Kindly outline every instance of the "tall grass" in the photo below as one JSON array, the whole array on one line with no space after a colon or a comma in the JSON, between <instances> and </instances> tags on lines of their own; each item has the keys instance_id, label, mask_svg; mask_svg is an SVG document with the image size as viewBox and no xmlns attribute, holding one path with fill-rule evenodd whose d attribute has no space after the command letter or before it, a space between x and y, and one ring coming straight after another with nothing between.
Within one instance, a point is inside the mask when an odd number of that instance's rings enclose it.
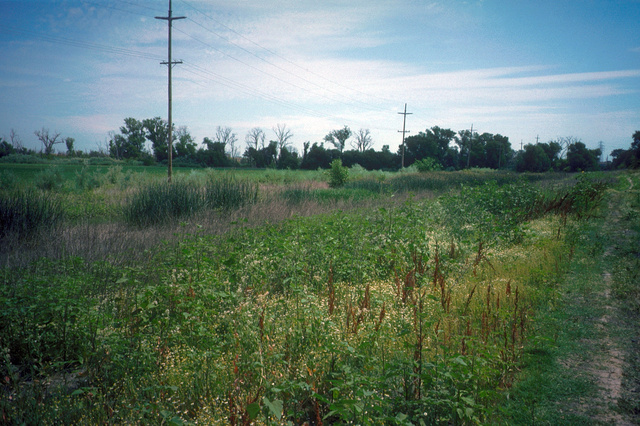
<instances>
[{"instance_id":1,"label":"tall grass","mask_svg":"<svg viewBox=\"0 0 640 426\"><path fill-rule=\"evenodd\" d=\"M258 193L258 188L257 184L228 177L216 178L210 177L203 185L194 180L177 180L172 183L155 181L141 187L130 196L123 209L123 213L127 223L139 226L145 226L164 223L191 216L205 209L216 209L227 210L240 207L246 204L254 203L257 199Z\"/></svg>"},{"instance_id":2,"label":"tall grass","mask_svg":"<svg viewBox=\"0 0 640 426\"><path fill-rule=\"evenodd\" d=\"M10 238L22 238L34 235L43 230L52 230L61 225L64 219L64 212L61 200L52 194L32 189L0 192L0 239Z\"/></svg>"}]
</instances>

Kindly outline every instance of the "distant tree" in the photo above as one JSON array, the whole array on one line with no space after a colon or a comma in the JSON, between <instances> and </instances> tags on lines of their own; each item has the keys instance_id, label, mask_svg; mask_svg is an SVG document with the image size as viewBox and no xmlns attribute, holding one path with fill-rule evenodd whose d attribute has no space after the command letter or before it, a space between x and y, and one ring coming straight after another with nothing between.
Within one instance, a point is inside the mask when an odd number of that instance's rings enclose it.
<instances>
[{"instance_id":1,"label":"distant tree","mask_svg":"<svg viewBox=\"0 0 640 426\"><path fill-rule=\"evenodd\" d=\"M505 168L512 155L512 149L508 137L496 134L487 139L485 145L485 162L484 167L487 167L495 169Z\"/></svg>"},{"instance_id":2,"label":"distant tree","mask_svg":"<svg viewBox=\"0 0 640 426\"><path fill-rule=\"evenodd\" d=\"M44 149L44 154L49 155L53 153L54 145L63 143L63 141L60 137L60 133L57 132L52 134L49 133L49 129L43 127L42 129L34 132L34 133L43 145Z\"/></svg>"},{"instance_id":3,"label":"distant tree","mask_svg":"<svg viewBox=\"0 0 640 426\"><path fill-rule=\"evenodd\" d=\"M285 148L287 148L290 144L290 140L293 136L291 130L286 128L286 124L277 124L277 126L272 129L276 136L277 147L279 154Z\"/></svg>"},{"instance_id":4,"label":"distant tree","mask_svg":"<svg viewBox=\"0 0 640 426\"><path fill-rule=\"evenodd\" d=\"M594 171L599 169L599 158L601 154L600 149L591 150L586 148L585 144L581 142L576 142L568 146L567 153L567 159L569 171L575 172L576 171Z\"/></svg>"},{"instance_id":5,"label":"distant tree","mask_svg":"<svg viewBox=\"0 0 640 426\"><path fill-rule=\"evenodd\" d=\"M13 127L10 131L9 137L9 141L13 147L16 153L25 154L27 150L24 147L21 139Z\"/></svg>"},{"instance_id":6,"label":"distant tree","mask_svg":"<svg viewBox=\"0 0 640 426\"><path fill-rule=\"evenodd\" d=\"M229 160L226 155L225 150L225 143L223 142L214 141L207 137L205 137L202 143L202 147L197 152L197 159L202 164L209 167L224 167L229 165Z\"/></svg>"},{"instance_id":7,"label":"distant tree","mask_svg":"<svg viewBox=\"0 0 640 426\"><path fill-rule=\"evenodd\" d=\"M342 129L336 130L331 131L330 133L325 136L324 140L329 143L333 144L336 149L342 154L346 145L346 142L352 134L352 132L349 127L345 125Z\"/></svg>"},{"instance_id":8,"label":"distant tree","mask_svg":"<svg viewBox=\"0 0 640 426\"><path fill-rule=\"evenodd\" d=\"M119 159L135 159L140 158L144 150L146 139L146 135L145 128L142 122L132 118L125 118L125 125L120 128L120 134L115 134L115 132L111 132L111 137L109 141L109 150L110 156Z\"/></svg>"},{"instance_id":9,"label":"distant tree","mask_svg":"<svg viewBox=\"0 0 640 426\"><path fill-rule=\"evenodd\" d=\"M0 137L0 158L15 153L15 149L13 145L3 138Z\"/></svg>"},{"instance_id":10,"label":"distant tree","mask_svg":"<svg viewBox=\"0 0 640 426\"><path fill-rule=\"evenodd\" d=\"M472 133L471 130L460 130L457 135L454 139L455 143L458 145L459 161L460 166L467 168L471 166L471 157L477 150L473 149L473 144L478 138L478 134L475 132Z\"/></svg>"},{"instance_id":11,"label":"distant tree","mask_svg":"<svg viewBox=\"0 0 640 426\"><path fill-rule=\"evenodd\" d=\"M167 122L159 117L155 117L150 119L146 119L142 122L146 133L145 136L151 143L152 151L156 161L161 162L168 159L168 135L169 127Z\"/></svg>"},{"instance_id":12,"label":"distant tree","mask_svg":"<svg viewBox=\"0 0 640 426\"><path fill-rule=\"evenodd\" d=\"M71 137L67 137L65 140L65 142L67 149L67 155L71 157L75 156L76 155L76 151L74 149L74 145L75 139Z\"/></svg>"},{"instance_id":13,"label":"distant tree","mask_svg":"<svg viewBox=\"0 0 640 426\"><path fill-rule=\"evenodd\" d=\"M307 170L315 170L319 168L325 169L329 168L330 164L333 159L339 158L340 154L338 150L326 150L323 144L314 143L308 150L303 158L300 168Z\"/></svg>"},{"instance_id":14,"label":"distant tree","mask_svg":"<svg viewBox=\"0 0 640 426\"><path fill-rule=\"evenodd\" d=\"M218 126L216 130L215 141L216 143L220 143L224 145L229 147L229 154L230 158L234 159L238 157L238 147L237 143L238 141L237 136L230 127L224 127Z\"/></svg>"},{"instance_id":15,"label":"distant tree","mask_svg":"<svg viewBox=\"0 0 640 426\"><path fill-rule=\"evenodd\" d=\"M294 170L300 168L300 159L297 152L289 147L281 147L279 154L277 162L277 169L289 169Z\"/></svg>"},{"instance_id":16,"label":"distant tree","mask_svg":"<svg viewBox=\"0 0 640 426\"><path fill-rule=\"evenodd\" d=\"M352 144L357 151L364 152L371 148L373 141L369 129L359 129L355 136L355 142Z\"/></svg>"},{"instance_id":17,"label":"distant tree","mask_svg":"<svg viewBox=\"0 0 640 426\"><path fill-rule=\"evenodd\" d=\"M195 160L197 148L197 146L193 138L189 132L187 126L180 126L176 131L176 139L174 143L175 152L174 155L176 159L186 160L188 159Z\"/></svg>"},{"instance_id":18,"label":"distant tree","mask_svg":"<svg viewBox=\"0 0 640 426\"><path fill-rule=\"evenodd\" d=\"M546 152L540 144L527 144L516 160L516 170L519 172L546 172L550 170L551 166L551 162Z\"/></svg>"},{"instance_id":19,"label":"distant tree","mask_svg":"<svg viewBox=\"0 0 640 426\"><path fill-rule=\"evenodd\" d=\"M246 134L245 141L248 147L253 147L256 151L260 149L265 147L265 134L263 130L258 127L254 127Z\"/></svg>"},{"instance_id":20,"label":"distant tree","mask_svg":"<svg viewBox=\"0 0 640 426\"><path fill-rule=\"evenodd\" d=\"M257 168L276 167L277 163L277 142L271 141L269 145L259 149L254 148L254 146L248 146L243 156L248 159L250 164Z\"/></svg>"}]
</instances>

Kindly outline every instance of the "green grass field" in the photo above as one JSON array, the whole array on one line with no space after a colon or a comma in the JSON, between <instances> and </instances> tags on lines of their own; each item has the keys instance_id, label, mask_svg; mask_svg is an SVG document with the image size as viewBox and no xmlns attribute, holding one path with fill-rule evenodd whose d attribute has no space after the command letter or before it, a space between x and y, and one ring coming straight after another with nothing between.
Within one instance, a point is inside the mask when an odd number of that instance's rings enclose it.
<instances>
[{"instance_id":1,"label":"green grass field","mask_svg":"<svg viewBox=\"0 0 640 426\"><path fill-rule=\"evenodd\" d=\"M617 401L600 401L598 374L583 367L606 336L625 355L637 349L628 338L637 322L638 289L633 248L638 240L637 174L517 175L491 172L441 172L426 174L386 174L358 171L342 189L329 189L323 172L177 170L174 185L165 184L163 168L85 168L77 164L62 171L62 185L20 193L44 178L22 177L31 167L16 166L14 188L0 191L4 200L20 200L0 205L14 223L31 223L3 231L0 306L1 375L4 379L0 412L4 422L35 424L157 423L190 424L575 424L637 419L637 375L625 360ZM55 225L38 224L31 212L39 192L53 200L39 211L62 212ZM630 310L610 320L604 331L598 324L607 306ZM615 259L617 267L610 283L601 279ZM621 232L631 239L622 245Z\"/></svg>"}]
</instances>

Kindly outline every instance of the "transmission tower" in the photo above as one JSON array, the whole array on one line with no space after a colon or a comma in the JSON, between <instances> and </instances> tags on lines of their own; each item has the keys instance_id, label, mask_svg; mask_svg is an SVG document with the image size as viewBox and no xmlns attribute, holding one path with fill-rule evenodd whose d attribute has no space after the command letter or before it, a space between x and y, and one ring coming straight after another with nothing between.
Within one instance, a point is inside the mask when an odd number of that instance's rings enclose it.
<instances>
[{"instance_id":1,"label":"transmission tower","mask_svg":"<svg viewBox=\"0 0 640 426\"><path fill-rule=\"evenodd\" d=\"M168 24L168 60L160 63L168 66L168 182L171 182L172 178L172 141L173 133L172 110L172 69L173 65L182 63L182 61L172 61L172 22L176 20L184 19L187 18L183 16L175 17L172 16L172 2L169 0L169 8L167 17L155 17L155 19L166 20Z\"/></svg>"}]
</instances>

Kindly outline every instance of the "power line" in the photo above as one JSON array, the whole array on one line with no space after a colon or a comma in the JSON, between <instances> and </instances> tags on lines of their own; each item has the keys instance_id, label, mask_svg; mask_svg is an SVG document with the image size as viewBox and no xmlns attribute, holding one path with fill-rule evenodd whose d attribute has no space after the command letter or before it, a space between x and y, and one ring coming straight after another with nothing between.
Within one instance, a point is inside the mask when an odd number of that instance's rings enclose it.
<instances>
[{"instance_id":1,"label":"power line","mask_svg":"<svg viewBox=\"0 0 640 426\"><path fill-rule=\"evenodd\" d=\"M375 96L344 85L340 83L327 78L304 67L294 62L272 50L254 41L209 15L198 9L184 0L180 1L205 17L230 31L251 44L307 73L311 74L341 88L369 97L375 97L389 103L393 101ZM262 57L240 45L230 40L226 37L191 19L188 19L192 22L224 40L228 43L266 63L307 83L341 97L345 97L345 94L320 85L306 78L296 74ZM352 102L362 103L361 107L372 110L386 111L386 109L381 107L377 107L356 100Z\"/></svg>"}]
</instances>

